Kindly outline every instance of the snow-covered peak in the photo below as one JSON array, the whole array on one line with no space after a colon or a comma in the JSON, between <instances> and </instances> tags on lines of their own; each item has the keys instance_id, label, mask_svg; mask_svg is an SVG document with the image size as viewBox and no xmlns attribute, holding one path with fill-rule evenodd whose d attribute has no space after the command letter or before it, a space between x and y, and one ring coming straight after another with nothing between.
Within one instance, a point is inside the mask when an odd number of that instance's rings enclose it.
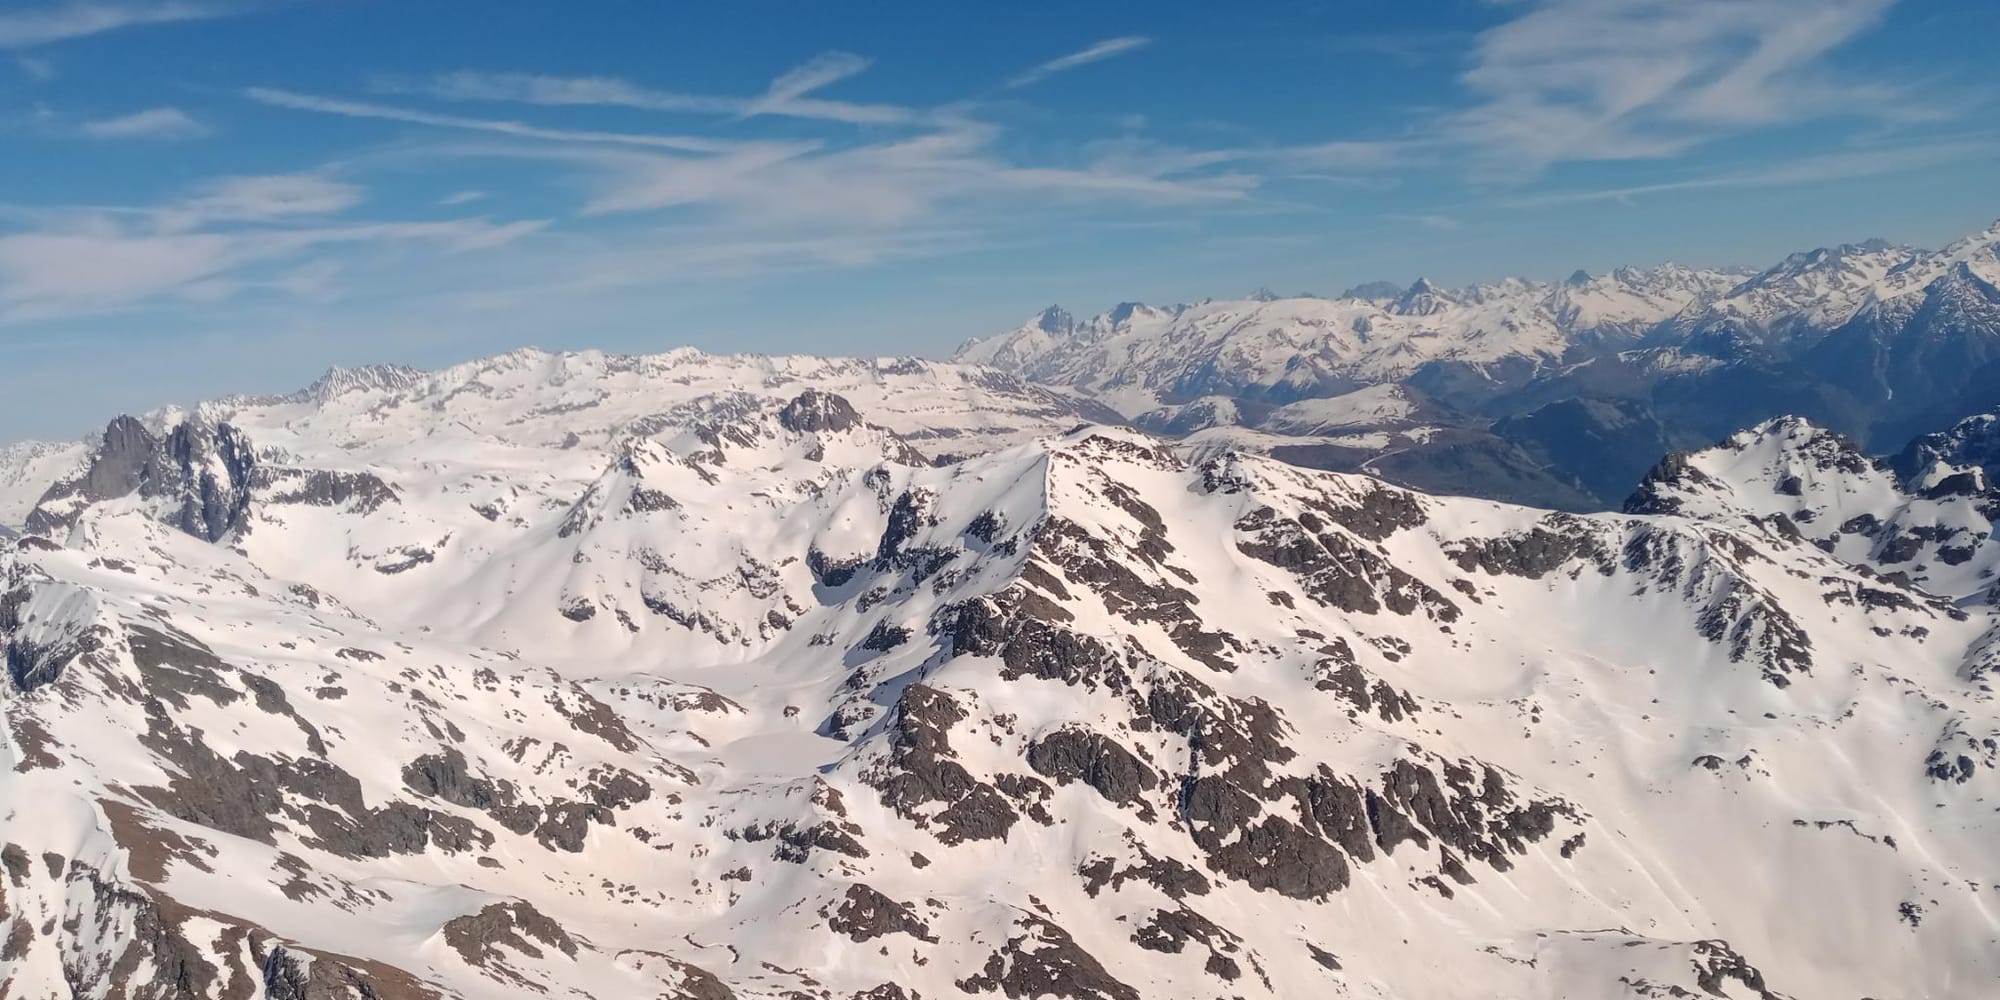
<instances>
[{"instance_id":1,"label":"snow-covered peak","mask_svg":"<svg viewBox=\"0 0 2000 1000\"><path fill-rule=\"evenodd\" d=\"M1930 456L1905 458L1909 473L1865 455L1850 439L1796 417L1783 417L1749 428L1708 449L1670 457L1653 470L1625 508L1630 512L1690 516L1717 523L1748 522L1774 537L1806 540L1849 561L1958 599L1977 596L1991 586L1990 575L2000 562L2000 543L1991 542L1991 496L1984 490L1983 475L1962 476L1941 488L1939 484L1978 462L1968 454L1982 438L1983 426L1976 420L1933 440Z\"/></svg>"},{"instance_id":2,"label":"snow-covered peak","mask_svg":"<svg viewBox=\"0 0 2000 1000\"><path fill-rule=\"evenodd\" d=\"M520 350L431 372L356 380L366 388L277 399L231 399L203 405L205 415L247 430L261 447L275 448L322 465L414 460L451 442L487 450L587 452L574 458L600 457L622 437L698 416L704 407L745 394L780 405L811 389L839 395L918 447L964 454L1102 417L1105 410L1068 392L1039 386L986 368L905 358L870 359L708 354L689 348L653 355ZM566 455L557 465L574 469L583 464Z\"/></svg>"},{"instance_id":3,"label":"snow-covered peak","mask_svg":"<svg viewBox=\"0 0 2000 1000\"><path fill-rule=\"evenodd\" d=\"M2000 283L2000 220L1991 226L1954 243L1935 254L1922 259L1919 266L1908 269L1908 274L1892 274L1887 294L1896 294L1906 290L1926 275L1942 270L1966 270L1988 283Z\"/></svg>"},{"instance_id":4,"label":"snow-covered peak","mask_svg":"<svg viewBox=\"0 0 2000 1000\"><path fill-rule=\"evenodd\" d=\"M1401 316L1432 316L1458 305L1457 301L1427 278L1420 277L1388 306L1389 313Z\"/></svg>"},{"instance_id":5,"label":"snow-covered peak","mask_svg":"<svg viewBox=\"0 0 2000 1000\"><path fill-rule=\"evenodd\" d=\"M1148 414L1149 426L1193 425L1194 417L1154 412L1215 395L1260 404L1343 393L1359 386L1426 378L1425 386L1465 411L1478 411L1493 394L1507 394L1540 375L1589 377L1626 363L1585 372L1568 368L1636 347L1654 353L1655 360L1635 356L1631 363L1666 378L1742 363L1797 364L1837 329L1869 310L1882 310L1897 328L1935 291L1932 301L1986 324L1984 286L2000 287L2000 226L1933 252L1872 240L1797 253L1764 270L1695 268L1673 263L1576 273L1554 282L1514 278L1450 289L1422 277L1406 287L1362 286L1334 299L1266 295L1155 308L1130 302L1052 334L1038 321L961 347L958 360L1001 367L1038 383L1076 387L1133 419ZM1844 384L1838 373L1869 364L1854 347L1806 374Z\"/></svg>"},{"instance_id":6,"label":"snow-covered peak","mask_svg":"<svg viewBox=\"0 0 2000 1000\"><path fill-rule=\"evenodd\" d=\"M1714 300L1700 302L1654 335L1656 344L1685 343L1723 356L1741 346L1782 351L1809 344L1864 312L1884 309L1905 313L1939 281L1957 282L1969 277L1990 284L2000 281L2000 224L1933 252L1874 240L1798 253L1746 280Z\"/></svg>"},{"instance_id":7,"label":"snow-covered peak","mask_svg":"<svg viewBox=\"0 0 2000 1000\"><path fill-rule=\"evenodd\" d=\"M1971 415L1947 430L1921 436L1912 442L1892 460L1892 465L1909 491L1921 493L1953 493L1982 494L2000 488L2000 411Z\"/></svg>"},{"instance_id":8,"label":"snow-covered peak","mask_svg":"<svg viewBox=\"0 0 2000 1000\"><path fill-rule=\"evenodd\" d=\"M778 414L778 422L784 429L796 433L842 433L861 426L862 420L852 405L843 397L816 389L808 389L785 404Z\"/></svg>"},{"instance_id":9,"label":"snow-covered peak","mask_svg":"<svg viewBox=\"0 0 2000 1000\"><path fill-rule=\"evenodd\" d=\"M1071 314L1059 306L1051 305L1012 331L984 338L969 340L958 349L953 358L961 363L987 365L1007 370L1018 370L1078 331L1078 324Z\"/></svg>"},{"instance_id":10,"label":"snow-covered peak","mask_svg":"<svg viewBox=\"0 0 2000 1000\"><path fill-rule=\"evenodd\" d=\"M667 443L669 448L701 464L738 469L790 470L784 474L809 478L819 476L818 470L799 471L800 465L849 468L887 461L916 465L929 465L929 459L895 432L867 422L844 396L818 389L807 389L781 405L773 400L739 396L726 397L721 405L705 408L704 417L676 426L642 428Z\"/></svg>"},{"instance_id":11,"label":"snow-covered peak","mask_svg":"<svg viewBox=\"0 0 2000 1000\"><path fill-rule=\"evenodd\" d=\"M1926 305L1931 309L1946 313L1950 322L1965 326L1976 325L2000 329L2000 269L1991 266L1981 267L1982 263L1991 265L1996 261L1989 251L1983 260L1972 258L1958 260L1923 289L1927 294Z\"/></svg>"},{"instance_id":12,"label":"snow-covered peak","mask_svg":"<svg viewBox=\"0 0 2000 1000\"><path fill-rule=\"evenodd\" d=\"M1392 300L1403 293L1405 286L1389 281L1372 281L1353 286L1343 291L1337 298L1370 301L1383 301Z\"/></svg>"},{"instance_id":13,"label":"snow-covered peak","mask_svg":"<svg viewBox=\"0 0 2000 1000\"><path fill-rule=\"evenodd\" d=\"M1598 277L1579 271L1564 282L1547 290L1547 307L1565 327L1581 331L1614 329L1638 333L1689 305L1717 295L1736 277L1731 272L1694 269L1670 263L1651 268L1620 267Z\"/></svg>"},{"instance_id":14,"label":"snow-covered peak","mask_svg":"<svg viewBox=\"0 0 2000 1000\"><path fill-rule=\"evenodd\" d=\"M1276 408L1259 423L1260 428L1285 434L1318 435L1407 426L1419 412L1419 405L1413 398L1413 391L1403 386L1387 384L1367 387L1336 396L1296 401Z\"/></svg>"},{"instance_id":15,"label":"snow-covered peak","mask_svg":"<svg viewBox=\"0 0 2000 1000\"><path fill-rule=\"evenodd\" d=\"M1158 433L1180 436L1211 428L1237 426L1242 420L1241 407L1236 400L1226 396L1212 395L1200 397L1183 404L1165 406L1137 415L1133 421L1136 426Z\"/></svg>"},{"instance_id":16,"label":"snow-covered peak","mask_svg":"<svg viewBox=\"0 0 2000 1000\"><path fill-rule=\"evenodd\" d=\"M413 388L426 378L426 373L418 369L395 365L372 365L355 368L333 367L299 394L318 404L339 396L357 392L398 392Z\"/></svg>"},{"instance_id":17,"label":"snow-covered peak","mask_svg":"<svg viewBox=\"0 0 2000 1000\"><path fill-rule=\"evenodd\" d=\"M1035 324L966 344L956 356L959 361L995 365L1043 383L1077 386L1133 416L1203 395L1316 395L1404 377L1430 361L1458 361L1476 365L1515 360L1541 365L1603 341L1623 343L1704 295L1712 295L1738 280L1736 275L1668 265L1657 269L1622 269L1575 286L1514 279L1450 291L1424 278L1396 291L1367 287L1336 299L1261 296L1160 308L1128 303L1075 325L1073 335L1053 336Z\"/></svg>"},{"instance_id":18,"label":"snow-covered peak","mask_svg":"<svg viewBox=\"0 0 2000 1000\"><path fill-rule=\"evenodd\" d=\"M1635 511L1683 513L1710 517L1795 511L1809 494L1871 492L1873 502L1888 499L1896 490L1894 476L1843 435L1819 427L1804 418L1785 415L1748 428L1707 449L1668 459L1650 475L1640 494L1627 506Z\"/></svg>"},{"instance_id":19,"label":"snow-covered peak","mask_svg":"<svg viewBox=\"0 0 2000 1000\"><path fill-rule=\"evenodd\" d=\"M1060 335L1070 333L1075 328L1075 321L1071 314L1058 305L1051 305L1042 311L1033 322L1036 327L1047 333Z\"/></svg>"},{"instance_id":20,"label":"snow-covered peak","mask_svg":"<svg viewBox=\"0 0 2000 1000\"><path fill-rule=\"evenodd\" d=\"M80 440L66 443L24 442L0 447L0 526L19 528L50 484L77 474L88 460L95 442Z\"/></svg>"}]
</instances>

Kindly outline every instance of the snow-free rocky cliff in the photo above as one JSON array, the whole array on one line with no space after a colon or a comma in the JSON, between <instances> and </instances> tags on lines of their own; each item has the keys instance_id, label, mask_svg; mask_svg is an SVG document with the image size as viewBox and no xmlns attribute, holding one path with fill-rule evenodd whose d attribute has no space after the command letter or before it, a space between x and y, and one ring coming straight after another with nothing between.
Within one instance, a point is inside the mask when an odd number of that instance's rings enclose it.
<instances>
[{"instance_id":1,"label":"snow-free rocky cliff","mask_svg":"<svg viewBox=\"0 0 2000 1000\"><path fill-rule=\"evenodd\" d=\"M116 421L43 496L0 561L0 635L8 671L0 857L0 963L8 997L446 998L1439 997L1986 997L2000 974L2000 766L1990 419L1938 433L1890 466L1801 421L1776 421L1657 468L1623 514L1571 515L1413 491L1219 448L1192 460L1144 433L1098 426L1087 402L978 369L917 363L714 358L689 352L652 358L518 354L440 372L340 372L306 393ZM1394 419L1402 404L1385 398L1298 419Z\"/></svg>"}]
</instances>

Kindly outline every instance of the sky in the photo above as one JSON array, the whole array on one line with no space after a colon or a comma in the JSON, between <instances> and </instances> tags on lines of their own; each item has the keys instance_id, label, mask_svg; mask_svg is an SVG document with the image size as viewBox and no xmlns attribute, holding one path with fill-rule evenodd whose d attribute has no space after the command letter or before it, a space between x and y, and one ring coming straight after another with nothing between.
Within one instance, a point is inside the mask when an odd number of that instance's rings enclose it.
<instances>
[{"instance_id":1,"label":"sky","mask_svg":"<svg viewBox=\"0 0 2000 1000\"><path fill-rule=\"evenodd\" d=\"M0 0L0 440L75 438L112 415L235 392L289 392L331 366L387 362L433 367L518 348L948 356L963 339L1010 328L1052 302L1084 315L1126 300L1168 303L1272 290L1329 294L1369 280L1547 278L1627 264L1764 265L1795 250L1874 237L1935 247L2000 218L1999 5L1986 0L1412 0L1405 2L901 3L399 3L358 0Z\"/></svg>"}]
</instances>

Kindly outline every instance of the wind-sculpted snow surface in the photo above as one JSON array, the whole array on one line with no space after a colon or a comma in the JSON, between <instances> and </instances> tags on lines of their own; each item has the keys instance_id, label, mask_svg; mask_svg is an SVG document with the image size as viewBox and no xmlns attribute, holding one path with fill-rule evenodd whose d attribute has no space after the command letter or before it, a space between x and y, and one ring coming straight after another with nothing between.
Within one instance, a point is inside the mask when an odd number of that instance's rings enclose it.
<instances>
[{"instance_id":1,"label":"wind-sculpted snow surface","mask_svg":"<svg viewBox=\"0 0 2000 1000\"><path fill-rule=\"evenodd\" d=\"M430 376L387 370L281 400L240 400L112 431L0 561L0 634L8 668L0 955L10 996L153 997L993 997L1983 996L2000 972L1994 708L1987 675L1969 667L1993 644L1985 493L1899 479L1802 424L1775 425L1661 468L1627 514L1571 515L1419 493L1222 451L1194 463L1142 433L1073 424L1068 397L937 369L711 360L674 376L681 362L534 356ZM1964 437L1935 443L1933 463L1968 461ZM627 378L681 389L629 400ZM1878 527L1825 534L1866 512Z\"/></svg>"}]
</instances>

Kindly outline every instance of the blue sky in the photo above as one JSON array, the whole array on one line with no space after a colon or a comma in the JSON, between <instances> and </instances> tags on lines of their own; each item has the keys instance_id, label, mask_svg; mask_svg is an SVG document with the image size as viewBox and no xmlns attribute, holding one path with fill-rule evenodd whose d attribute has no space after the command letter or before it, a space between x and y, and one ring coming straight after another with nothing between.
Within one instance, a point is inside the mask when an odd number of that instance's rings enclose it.
<instances>
[{"instance_id":1,"label":"blue sky","mask_svg":"<svg viewBox=\"0 0 2000 1000\"><path fill-rule=\"evenodd\" d=\"M7 1L0 4L0 440L75 435L113 413L228 392L290 390L330 365L389 361L433 366L518 347L945 355L963 338L1010 326L1052 301L1086 313L1125 299L1169 302L1271 289L1328 293L1371 279L1461 282L1636 263L1759 264L1800 248L1873 236L1935 246L2000 217L2000 72L1990 57L2000 6L1983 0L1521 0L1399 3L672 4L647 2L442 4L330 0Z\"/></svg>"}]
</instances>

